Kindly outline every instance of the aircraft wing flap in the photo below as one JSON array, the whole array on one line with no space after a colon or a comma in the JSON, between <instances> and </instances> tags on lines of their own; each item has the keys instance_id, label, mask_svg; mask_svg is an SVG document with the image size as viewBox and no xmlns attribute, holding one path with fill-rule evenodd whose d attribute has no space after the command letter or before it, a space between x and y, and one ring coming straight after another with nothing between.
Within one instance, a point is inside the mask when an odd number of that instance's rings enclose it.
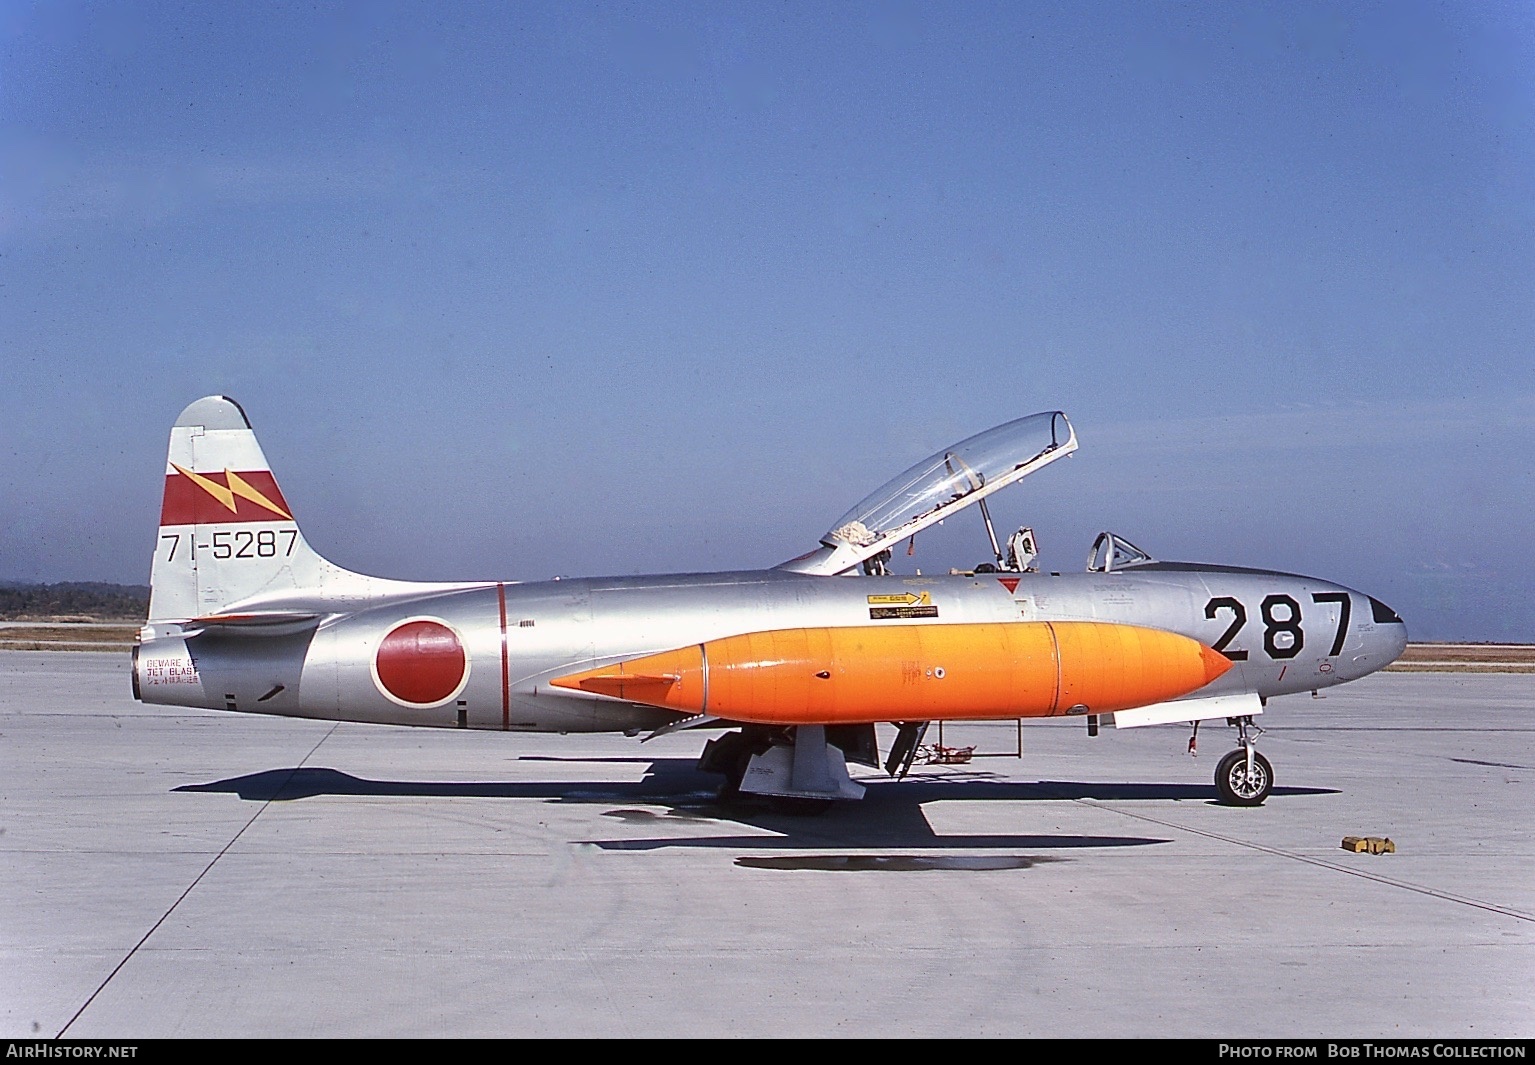
<instances>
[{"instance_id":1,"label":"aircraft wing flap","mask_svg":"<svg viewBox=\"0 0 1535 1065\"><path fill-rule=\"evenodd\" d=\"M654 730L646 736L641 739L641 743L678 731L686 729L719 725L726 720L715 715L704 713L700 713L679 718Z\"/></svg>"},{"instance_id":2,"label":"aircraft wing flap","mask_svg":"<svg viewBox=\"0 0 1535 1065\"><path fill-rule=\"evenodd\" d=\"M1233 717L1255 716L1262 713L1262 702L1255 692L1240 693L1170 701L1114 712L1115 728L1136 728L1150 725Z\"/></svg>"}]
</instances>

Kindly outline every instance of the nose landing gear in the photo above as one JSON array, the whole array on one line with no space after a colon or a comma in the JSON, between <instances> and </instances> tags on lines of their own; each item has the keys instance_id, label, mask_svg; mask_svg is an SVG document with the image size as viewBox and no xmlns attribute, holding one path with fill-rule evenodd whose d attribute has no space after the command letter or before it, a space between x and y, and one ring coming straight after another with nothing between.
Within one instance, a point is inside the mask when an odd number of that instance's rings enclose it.
<instances>
[{"instance_id":1,"label":"nose landing gear","mask_svg":"<svg viewBox=\"0 0 1535 1065\"><path fill-rule=\"evenodd\" d=\"M1221 804L1238 806L1260 806L1271 793L1274 778L1271 763L1255 749L1252 732L1259 731L1249 716L1230 720L1238 729L1239 748L1220 758L1214 777Z\"/></svg>"}]
</instances>

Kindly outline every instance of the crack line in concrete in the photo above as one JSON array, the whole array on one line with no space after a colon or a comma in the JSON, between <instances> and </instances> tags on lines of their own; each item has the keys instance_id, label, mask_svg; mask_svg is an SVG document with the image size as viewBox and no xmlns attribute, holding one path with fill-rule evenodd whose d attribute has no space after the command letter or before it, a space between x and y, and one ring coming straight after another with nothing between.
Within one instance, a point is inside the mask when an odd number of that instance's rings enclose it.
<instances>
[{"instance_id":1,"label":"crack line in concrete","mask_svg":"<svg viewBox=\"0 0 1535 1065\"><path fill-rule=\"evenodd\" d=\"M214 866L281 794L283 788L279 787L273 797L265 802L226 844L106 977L59 1031L54 1038L61 1038L129 961L200 882ZM300 770L339 726L338 722L328 730L290 773L283 786Z\"/></svg>"},{"instance_id":2,"label":"crack line in concrete","mask_svg":"<svg viewBox=\"0 0 1535 1065\"><path fill-rule=\"evenodd\" d=\"M1385 885L1485 910L1528 922L1535 922L1535 915L1436 889L1393 879L1375 873L1354 869L1329 861L1234 838L1110 806L1102 802L1075 798L1075 802L1095 808L1110 810L1118 814L1157 825L1172 830L1185 831L1207 838L1285 858L1298 861L1369 880Z\"/></svg>"}]
</instances>

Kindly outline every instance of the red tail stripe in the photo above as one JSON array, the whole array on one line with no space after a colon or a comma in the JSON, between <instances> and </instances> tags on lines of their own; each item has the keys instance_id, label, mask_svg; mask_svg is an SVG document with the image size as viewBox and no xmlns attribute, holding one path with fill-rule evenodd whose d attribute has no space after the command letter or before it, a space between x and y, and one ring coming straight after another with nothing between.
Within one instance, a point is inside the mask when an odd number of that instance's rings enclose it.
<instances>
[{"instance_id":1,"label":"red tail stripe","mask_svg":"<svg viewBox=\"0 0 1535 1065\"><path fill-rule=\"evenodd\" d=\"M188 478L178 473L171 473L166 476L160 524L164 526L200 524L220 524L254 522L282 522L291 520L241 496L234 497L235 508L234 512ZM284 510L291 512L270 470L233 471L250 486ZM204 474L210 481L227 486L227 478L223 472Z\"/></svg>"}]
</instances>

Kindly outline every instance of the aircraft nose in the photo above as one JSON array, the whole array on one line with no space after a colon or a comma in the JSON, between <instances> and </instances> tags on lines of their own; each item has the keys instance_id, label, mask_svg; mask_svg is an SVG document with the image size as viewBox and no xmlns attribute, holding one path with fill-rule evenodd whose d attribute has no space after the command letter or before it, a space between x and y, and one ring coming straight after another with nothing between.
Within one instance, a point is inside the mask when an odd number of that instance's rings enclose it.
<instances>
[{"instance_id":1,"label":"aircraft nose","mask_svg":"<svg viewBox=\"0 0 1535 1065\"><path fill-rule=\"evenodd\" d=\"M1396 660L1405 650L1408 640L1407 630L1404 622L1396 612L1372 596L1368 597L1371 606L1374 629L1367 642L1372 668L1380 668Z\"/></svg>"},{"instance_id":2,"label":"aircraft nose","mask_svg":"<svg viewBox=\"0 0 1535 1065\"><path fill-rule=\"evenodd\" d=\"M1393 662L1404 653L1408 640L1408 636L1405 624L1397 624L1382 634L1386 645L1382 653L1386 664Z\"/></svg>"}]
</instances>

